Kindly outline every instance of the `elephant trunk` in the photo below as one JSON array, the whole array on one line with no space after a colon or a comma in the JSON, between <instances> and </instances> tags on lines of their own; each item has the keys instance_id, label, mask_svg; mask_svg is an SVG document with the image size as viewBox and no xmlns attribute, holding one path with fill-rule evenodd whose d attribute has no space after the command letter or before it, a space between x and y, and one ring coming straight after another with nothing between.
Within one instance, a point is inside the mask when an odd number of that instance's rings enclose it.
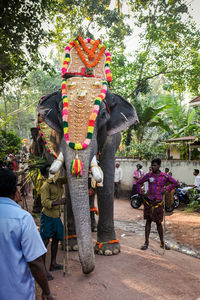
<instances>
[{"instance_id":1,"label":"elephant trunk","mask_svg":"<svg viewBox=\"0 0 200 300\"><path fill-rule=\"evenodd\" d=\"M88 190L88 179L87 182L84 178L78 179L74 177L70 181L70 195L72 204L72 208L74 216L78 245L80 261L83 269L83 273L87 274L93 271L95 265L94 261L94 252L92 242L91 226L90 213L89 203Z\"/></svg>"},{"instance_id":2,"label":"elephant trunk","mask_svg":"<svg viewBox=\"0 0 200 300\"><path fill-rule=\"evenodd\" d=\"M91 223L90 214L89 200L88 189L88 171L90 159L90 150L80 151L79 157L84 165L83 176L78 178L70 174L70 169L71 163L75 156L74 150L70 149L71 148L65 146L65 151L63 151L65 162L68 180L70 195L74 217L76 230L79 255L80 260L82 267L83 273L87 274L93 271L95 266L95 260L94 251L92 243Z\"/></svg>"}]
</instances>

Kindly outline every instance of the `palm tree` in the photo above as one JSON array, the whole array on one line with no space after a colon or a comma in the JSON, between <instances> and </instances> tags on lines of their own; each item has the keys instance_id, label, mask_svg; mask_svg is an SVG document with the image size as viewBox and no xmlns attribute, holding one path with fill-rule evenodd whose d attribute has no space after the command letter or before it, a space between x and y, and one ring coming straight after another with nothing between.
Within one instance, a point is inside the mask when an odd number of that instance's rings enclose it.
<instances>
[{"instance_id":1,"label":"palm tree","mask_svg":"<svg viewBox=\"0 0 200 300\"><path fill-rule=\"evenodd\" d=\"M149 134L151 134L153 128L161 128L165 130L166 131L170 130L169 126L168 125L163 119L160 114L169 107L168 106L167 104L158 106L155 104L153 105L151 100L150 98L146 101L142 101L136 100L134 101L134 105L138 115L140 123L136 125L133 125L134 132L133 135L135 138L135 142L141 144L146 136L147 138Z\"/></svg>"}]
</instances>

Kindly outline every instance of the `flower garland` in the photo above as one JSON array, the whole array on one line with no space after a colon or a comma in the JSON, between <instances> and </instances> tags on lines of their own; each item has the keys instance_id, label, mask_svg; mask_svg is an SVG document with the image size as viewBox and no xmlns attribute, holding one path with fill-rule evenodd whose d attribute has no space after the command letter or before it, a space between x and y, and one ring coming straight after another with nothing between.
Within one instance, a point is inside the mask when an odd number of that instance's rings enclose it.
<instances>
[{"instance_id":1,"label":"flower garland","mask_svg":"<svg viewBox=\"0 0 200 300\"><path fill-rule=\"evenodd\" d=\"M70 52L73 47L75 47L75 43L79 43L78 41L73 41L72 43L71 41L65 49L65 58L63 63L62 72L62 77L67 73L67 69L69 65L71 59L70 56ZM105 70L107 81L110 82L112 81L112 75L110 69L111 59L111 55L107 49L105 47L104 52L106 56L105 69ZM97 45L96 41L91 40L93 39L88 38L84 40L79 36L79 40L82 46L83 46L84 51L89 51L90 51L85 44L89 43L96 46L91 50L93 54L93 51L96 50L95 48ZM99 40L98 41L99 43L97 48L101 50L104 46L100 44ZM91 72L88 73L90 74L86 74L86 76L91 76ZM85 43L81 43L82 41L83 40L84 42ZM83 55L82 52L81 54ZM89 52L88 53L86 52L88 54Z\"/></svg>"},{"instance_id":2,"label":"flower garland","mask_svg":"<svg viewBox=\"0 0 200 300\"><path fill-rule=\"evenodd\" d=\"M107 80L103 82L103 86L102 90L100 94L94 101L94 109L89 119L88 126L88 130L86 138L82 143L74 143L69 140L68 125L68 102L66 84L66 80L67 79L63 78L62 83L62 90L63 110L62 112L64 136L67 144L73 149L77 150L81 150L87 148L91 141L93 135L96 118L98 114L101 102L105 99L107 91L108 81L110 82L112 81L112 77L110 69L111 58L111 54L106 50L105 46L101 45L99 40L95 41L89 38L84 40L79 35L78 40L71 42L65 49L65 59L63 63L62 72L62 78L66 74L71 59L70 54L71 48L75 47L78 54L84 64L85 64L86 68L84 75L81 73L75 73L79 75L94 77L93 73L93 69L98 63L104 52L106 56L105 68L105 72ZM78 152L76 158L72 161L70 170L72 175L74 175L78 178L83 175L83 165L80 159L78 159ZM85 58L79 46L80 42L83 48L83 49L88 55L88 59L92 61L92 63L88 63ZM93 45L92 49L90 51L86 45L87 42ZM100 50L95 60L95 52L98 46L99 51Z\"/></svg>"},{"instance_id":3,"label":"flower garland","mask_svg":"<svg viewBox=\"0 0 200 300\"><path fill-rule=\"evenodd\" d=\"M82 143L76 143L70 142L69 138L68 129L68 102L66 86L66 79L62 79L62 89L63 109L62 114L63 122L63 126L64 136L67 143L71 148L77 150L81 150L87 148L91 141L93 135L95 123L96 118L98 114L101 102L105 99L106 96L108 83L105 81L103 81L103 86L102 90L100 94L94 101L94 109L91 115L90 116L88 124L88 130L86 138Z\"/></svg>"},{"instance_id":4,"label":"flower garland","mask_svg":"<svg viewBox=\"0 0 200 300\"><path fill-rule=\"evenodd\" d=\"M87 47L85 42L81 36L79 36L78 39L80 42L84 50L88 55L89 60L94 60L95 56L95 54L94 54L96 50L99 45L100 41L98 40L95 41L93 45L93 47L90 51L88 48L89 47Z\"/></svg>"},{"instance_id":5,"label":"flower garland","mask_svg":"<svg viewBox=\"0 0 200 300\"><path fill-rule=\"evenodd\" d=\"M90 63L87 62L79 46L78 41L74 41L74 44L76 49L78 53L80 58L87 68L92 68L96 66L99 62L99 61L105 50L105 46L102 47L97 57L94 62Z\"/></svg>"},{"instance_id":6,"label":"flower garland","mask_svg":"<svg viewBox=\"0 0 200 300\"><path fill-rule=\"evenodd\" d=\"M46 140L44 135L41 130L40 125L40 123L44 122L43 121L40 115L40 113L38 113L38 125L37 127L40 135L44 143L46 150L52 155L56 158L57 158L57 154L53 151L53 149L51 150Z\"/></svg>"}]
</instances>

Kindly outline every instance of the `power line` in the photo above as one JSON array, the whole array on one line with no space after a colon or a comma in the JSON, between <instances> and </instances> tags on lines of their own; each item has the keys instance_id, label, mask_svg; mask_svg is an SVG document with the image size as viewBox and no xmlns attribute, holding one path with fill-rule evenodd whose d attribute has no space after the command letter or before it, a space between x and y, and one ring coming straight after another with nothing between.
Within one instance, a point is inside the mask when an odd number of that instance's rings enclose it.
<instances>
[{"instance_id":1,"label":"power line","mask_svg":"<svg viewBox=\"0 0 200 300\"><path fill-rule=\"evenodd\" d=\"M20 108L14 111L12 111L12 112L7 114L7 116L10 116L18 113L24 110L25 110L30 107L36 104L37 103L39 102L37 101L34 102L27 106L23 107Z\"/></svg>"},{"instance_id":2,"label":"power line","mask_svg":"<svg viewBox=\"0 0 200 300\"><path fill-rule=\"evenodd\" d=\"M186 3L186 5L190 5L193 1L194 3L194 0L189 1L191 2Z\"/></svg>"}]
</instances>

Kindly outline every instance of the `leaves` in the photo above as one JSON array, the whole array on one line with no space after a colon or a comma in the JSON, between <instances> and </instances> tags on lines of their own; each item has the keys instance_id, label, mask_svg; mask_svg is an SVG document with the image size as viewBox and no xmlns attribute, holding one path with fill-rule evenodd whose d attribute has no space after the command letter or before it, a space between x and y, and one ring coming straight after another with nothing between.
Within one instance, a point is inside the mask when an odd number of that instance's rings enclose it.
<instances>
[{"instance_id":1,"label":"leaves","mask_svg":"<svg viewBox=\"0 0 200 300\"><path fill-rule=\"evenodd\" d=\"M4 130L0 130L0 159L5 160L7 155L10 153L14 154L18 152L19 152L22 146L21 140L17 135L16 137L15 133L9 132L5 132Z\"/></svg>"}]
</instances>

